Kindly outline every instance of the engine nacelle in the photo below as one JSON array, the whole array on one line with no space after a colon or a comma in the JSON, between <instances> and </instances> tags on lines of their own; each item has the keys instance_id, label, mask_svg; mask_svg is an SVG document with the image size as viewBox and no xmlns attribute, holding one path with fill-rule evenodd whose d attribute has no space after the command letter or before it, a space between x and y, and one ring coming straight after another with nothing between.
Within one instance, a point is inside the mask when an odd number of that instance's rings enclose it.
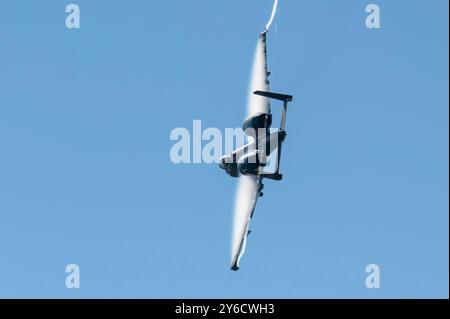
<instances>
[{"instance_id":1,"label":"engine nacelle","mask_svg":"<svg viewBox=\"0 0 450 319\"><path fill-rule=\"evenodd\" d=\"M258 152L255 151L247 154L241 157L238 162L238 168L240 173L244 175L257 175L259 170L260 164L258 153Z\"/></svg>"},{"instance_id":2,"label":"engine nacelle","mask_svg":"<svg viewBox=\"0 0 450 319\"><path fill-rule=\"evenodd\" d=\"M258 130L262 129L266 129L270 127L272 123L272 115L270 114L264 113L260 113L249 117L244 121L243 126L243 130L246 134L250 136L255 137L256 133L258 133Z\"/></svg>"}]
</instances>

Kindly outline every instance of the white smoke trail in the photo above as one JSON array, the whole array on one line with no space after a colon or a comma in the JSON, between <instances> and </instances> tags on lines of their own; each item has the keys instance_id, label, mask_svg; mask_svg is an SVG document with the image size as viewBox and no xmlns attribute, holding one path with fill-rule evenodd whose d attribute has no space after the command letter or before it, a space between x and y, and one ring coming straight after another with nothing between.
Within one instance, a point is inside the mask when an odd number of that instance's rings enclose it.
<instances>
[{"instance_id":1,"label":"white smoke trail","mask_svg":"<svg viewBox=\"0 0 450 319\"><path fill-rule=\"evenodd\" d=\"M275 17L277 9L278 4L278 0L274 0L273 9L272 8L272 13L268 22L266 25L266 31L268 31L269 30L272 23Z\"/></svg>"}]
</instances>

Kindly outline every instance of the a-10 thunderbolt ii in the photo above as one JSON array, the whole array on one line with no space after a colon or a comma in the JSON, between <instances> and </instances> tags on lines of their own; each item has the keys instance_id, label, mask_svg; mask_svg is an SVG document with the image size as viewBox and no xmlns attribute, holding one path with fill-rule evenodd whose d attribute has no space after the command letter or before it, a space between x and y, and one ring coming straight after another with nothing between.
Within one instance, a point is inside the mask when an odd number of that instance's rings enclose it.
<instances>
[{"instance_id":1,"label":"a-10 thunderbolt ii","mask_svg":"<svg viewBox=\"0 0 450 319\"><path fill-rule=\"evenodd\" d=\"M267 69L267 61L266 40L268 29L260 34L255 55L248 105L248 113L243 125L243 130L247 137L248 143L221 158L219 165L230 176L239 178L235 208L232 245L231 269L235 271L239 269L239 263L245 249L249 228L250 221L253 216L257 199L263 195L263 178L279 181L283 178L279 171L282 145L286 136L285 125L288 102L292 101L292 96L278 93L270 92L268 78L270 74ZM272 117L270 103L271 99L282 101L281 120L279 130L271 131ZM268 157L275 153L275 169L267 172Z\"/></svg>"}]
</instances>

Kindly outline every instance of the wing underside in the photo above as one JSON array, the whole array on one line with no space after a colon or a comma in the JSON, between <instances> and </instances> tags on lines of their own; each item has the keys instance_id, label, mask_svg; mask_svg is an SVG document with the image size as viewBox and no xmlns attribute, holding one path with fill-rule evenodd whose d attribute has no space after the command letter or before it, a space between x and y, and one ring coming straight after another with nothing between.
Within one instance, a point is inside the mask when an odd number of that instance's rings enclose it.
<instances>
[{"instance_id":1,"label":"wing underside","mask_svg":"<svg viewBox=\"0 0 450 319\"><path fill-rule=\"evenodd\" d=\"M267 32L262 32L259 37L256 48L253 65L250 83L248 99L248 117L252 116L256 114L263 113L270 114L270 103L268 98L254 94L252 93L258 90L261 91L269 91L269 82L268 78L269 74L267 67L266 37Z\"/></svg>"},{"instance_id":2,"label":"wing underside","mask_svg":"<svg viewBox=\"0 0 450 319\"><path fill-rule=\"evenodd\" d=\"M232 240L232 251L231 270L238 270L240 260L245 250L246 242L249 231L249 224L258 199L261 181L259 176L253 176L241 175L239 178L235 205Z\"/></svg>"},{"instance_id":3,"label":"wing underside","mask_svg":"<svg viewBox=\"0 0 450 319\"><path fill-rule=\"evenodd\" d=\"M246 243L249 232L249 226L261 188L262 180L262 176L242 175L239 178L236 196L232 239L231 270L238 270L240 260L245 250ZM269 85L267 65L266 38L267 32L263 32L259 36L256 49L250 83L248 100L247 117L251 117L261 113L270 114L270 105L269 98L262 96L253 94L254 91L269 91ZM249 136L248 141L250 143L254 142L253 138Z\"/></svg>"}]
</instances>

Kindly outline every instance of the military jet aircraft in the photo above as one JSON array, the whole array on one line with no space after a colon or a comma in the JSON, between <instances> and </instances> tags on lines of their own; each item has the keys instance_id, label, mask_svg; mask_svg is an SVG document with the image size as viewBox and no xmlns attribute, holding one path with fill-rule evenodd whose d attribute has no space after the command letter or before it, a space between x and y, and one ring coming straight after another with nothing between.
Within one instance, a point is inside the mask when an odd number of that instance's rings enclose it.
<instances>
[{"instance_id":1,"label":"military jet aircraft","mask_svg":"<svg viewBox=\"0 0 450 319\"><path fill-rule=\"evenodd\" d=\"M219 165L230 176L239 178L237 193L234 219L231 262L231 269L235 271L239 269L239 262L245 250L250 221L253 216L258 197L263 197L263 178L279 181L283 178L279 171L282 144L286 136L285 128L287 107L294 97L290 95L270 92L268 78L270 74L267 69L267 57L266 44L267 30L260 34L255 55L248 105L248 113L243 125L243 130L247 136L248 143L221 158ZM270 106L270 99L282 101L281 123L279 129L275 131L271 131L272 117ZM276 154L276 165L273 171L267 172L268 157L272 154Z\"/></svg>"}]
</instances>

